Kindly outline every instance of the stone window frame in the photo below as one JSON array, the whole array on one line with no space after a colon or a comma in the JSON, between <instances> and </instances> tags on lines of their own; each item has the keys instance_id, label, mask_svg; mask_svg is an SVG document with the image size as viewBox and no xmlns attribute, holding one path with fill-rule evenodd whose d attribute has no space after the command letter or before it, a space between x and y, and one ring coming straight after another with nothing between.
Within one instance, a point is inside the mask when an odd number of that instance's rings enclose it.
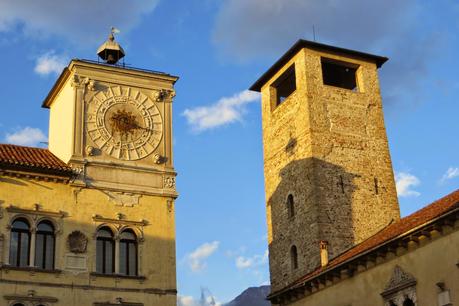
<instances>
[{"instance_id":1,"label":"stone window frame","mask_svg":"<svg viewBox=\"0 0 459 306\"><path fill-rule=\"evenodd\" d=\"M37 296L35 290L28 290L27 295L20 295L16 294L8 295L4 295L3 297L7 302L7 306L14 306L17 304L21 304L25 306L51 306L58 302L58 298L47 296Z\"/></svg>"},{"instance_id":2,"label":"stone window frame","mask_svg":"<svg viewBox=\"0 0 459 306\"><path fill-rule=\"evenodd\" d=\"M139 278L144 278L142 273L143 269L141 258L143 253L143 244L144 240L143 231L136 226L132 225L126 225L116 226L116 224L107 222L98 224L94 232L93 239L94 250L97 250L97 234L100 229L105 227L110 229L113 234L115 244L114 253L114 264L115 266L114 273L110 274L104 274L97 272L96 265L96 258L95 256L92 263L91 274L95 276L114 277ZM120 247L121 233L127 230L129 230L133 232L136 238L137 246L137 272L135 276L120 273ZM94 254L97 256L96 251Z\"/></svg>"},{"instance_id":3,"label":"stone window frame","mask_svg":"<svg viewBox=\"0 0 459 306\"><path fill-rule=\"evenodd\" d=\"M405 301L409 299L413 302L414 306L418 306L417 299L416 289L416 285L417 281L411 274L404 271L400 266L396 265L394 268L392 275L384 290L381 294L383 298L384 302L384 306L403 306Z\"/></svg>"},{"instance_id":4,"label":"stone window frame","mask_svg":"<svg viewBox=\"0 0 459 306\"><path fill-rule=\"evenodd\" d=\"M58 263L55 258L59 258L57 253L58 247L61 242L61 235L62 233L61 226L56 219L46 214L41 215L40 213L29 214L21 212L22 213L15 213L11 214L7 225L5 233L3 236L3 242L1 246L5 250L0 250L0 255L2 251L4 256L0 256L0 260L3 257L2 264L5 268L32 269L38 271L58 271ZM30 226L30 231L29 264L25 267L10 266L10 254L11 232L13 221L14 223L16 219L26 219ZM37 231L37 227L40 222L47 221L53 225L54 229L54 266L52 270L47 269L43 269L35 265L36 239Z\"/></svg>"}]
</instances>

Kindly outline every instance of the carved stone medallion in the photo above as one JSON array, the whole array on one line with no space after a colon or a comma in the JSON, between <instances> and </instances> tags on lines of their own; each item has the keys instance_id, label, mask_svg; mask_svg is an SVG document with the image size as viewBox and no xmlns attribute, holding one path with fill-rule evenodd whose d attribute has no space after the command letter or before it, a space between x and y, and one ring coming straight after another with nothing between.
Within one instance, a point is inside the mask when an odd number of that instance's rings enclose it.
<instances>
[{"instance_id":1,"label":"carved stone medallion","mask_svg":"<svg viewBox=\"0 0 459 306\"><path fill-rule=\"evenodd\" d=\"M74 231L68 235L67 241L69 250L73 253L85 253L87 248L88 238L82 232L78 231Z\"/></svg>"},{"instance_id":2,"label":"carved stone medallion","mask_svg":"<svg viewBox=\"0 0 459 306\"><path fill-rule=\"evenodd\" d=\"M107 90L97 92L88 104L88 109L86 117L86 123L88 135L96 147L112 157L123 160L136 160L144 158L152 153L158 146L162 138L163 132L162 117L154 101L149 97L138 90L122 86L115 86L113 87L108 87Z\"/></svg>"}]
</instances>

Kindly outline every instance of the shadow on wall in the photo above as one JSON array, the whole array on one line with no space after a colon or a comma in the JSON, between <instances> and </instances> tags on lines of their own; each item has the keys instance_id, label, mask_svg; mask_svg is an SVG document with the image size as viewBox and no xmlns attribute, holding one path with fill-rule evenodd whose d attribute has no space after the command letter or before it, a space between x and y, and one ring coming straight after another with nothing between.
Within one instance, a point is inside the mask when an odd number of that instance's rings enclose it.
<instances>
[{"instance_id":1,"label":"shadow on wall","mask_svg":"<svg viewBox=\"0 0 459 306\"><path fill-rule=\"evenodd\" d=\"M327 241L329 258L335 257L353 245L354 241L352 210L352 202L356 186L353 182L357 175L347 172L341 167L316 158L308 158L292 161L280 170L280 181L268 201L268 206L271 210L272 241L269 246L271 275L273 287L277 285L279 280L290 281L315 269L320 265L320 252L319 243L323 240ZM292 256L297 257L297 263ZM297 254L292 255L292 251Z\"/></svg>"}]
</instances>

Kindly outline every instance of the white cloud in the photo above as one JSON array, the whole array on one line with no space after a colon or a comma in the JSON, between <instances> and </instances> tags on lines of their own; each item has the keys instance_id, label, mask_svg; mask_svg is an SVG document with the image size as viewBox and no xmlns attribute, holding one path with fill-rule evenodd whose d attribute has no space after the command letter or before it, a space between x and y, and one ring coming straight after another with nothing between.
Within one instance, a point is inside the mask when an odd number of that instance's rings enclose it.
<instances>
[{"instance_id":1,"label":"white cloud","mask_svg":"<svg viewBox=\"0 0 459 306\"><path fill-rule=\"evenodd\" d=\"M236 259L236 267L239 269L246 269L255 267L263 265L267 263L268 261L268 251L267 249L263 255L255 255L251 257L238 256Z\"/></svg>"},{"instance_id":2,"label":"white cloud","mask_svg":"<svg viewBox=\"0 0 459 306\"><path fill-rule=\"evenodd\" d=\"M177 298L177 306L221 306L224 304L218 301L217 301L216 297L211 294L208 289L204 288L201 288L201 298L198 300L191 296L184 296L178 295Z\"/></svg>"},{"instance_id":3,"label":"white cloud","mask_svg":"<svg viewBox=\"0 0 459 306\"><path fill-rule=\"evenodd\" d=\"M66 65L67 65L68 59L66 56L60 55L55 54L53 50L44 54L37 58L36 63L34 70L37 74L42 75L48 75L52 73L56 74L60 74Z\"/></svg>"},{"instance_id":4,"label":"white cloud","mask_svg":"<svg viewBox=\"0 0 459 306\"><path fill-rule=\"evenodd\" d=\"M417 197L421 194L419 192L412 189L420 184L420 180L415 176L409 173L403 172L399 172L395 174L395 175L397 194L400 197L408 197L413 196Z\"/></svg>"},{"instance_id":5,"label":"white cloud","mask_svg":"<svg viewBox=\"0 0 459 306\"><path fill-rule=\"evenodd\" d=\"M193 130L198 132L228 124L241 120L245 110L245 106L249 103L259 101L260 97L258 93L247 90L245 90L230 97L223 97L213 104L208 106L202 106L191 109L186 109L183 113L187 120L187 123L191 125Z\"/></svg>"},{"instance_id":6,"label":"white cloud","mask_svg":"<svg viewBox=\"0 0 459 306\"><path fill-rule=\"evenodd\" d=\"M28 146L37 146L41 142L47 142L48 140L44 133L40 129L36 128L28 127L18 130L13 133L7 133L5 139L7 143Z\"/></svg>"},{"instance_id":7,"label":"white cloud","mask_svg":"<svg viewBox=\"0 0 459 306\"><path fill-rule=\"evenodd\" d=\"M443 182L447 181L448 180L453 179L457 177L459 177L459 168L457 167L449 167L446 172L443 176L440 181Z\"/></svg>"},{"instance_id":8,"label":"white cloud","mask_svg":"<svg viewBox=\"0 0 459 306\"><path fill-rule=\"evenodd\" d=\"M30 1L2 0L0 3L0 31L11 31L19 28L29 37L36 39L51 34L65 38L75 44L80 44L83 42L100 42L108 33L111 26L115 26L120 29L123 33L130 30L140 22L142 15L150 13L154 9L160 0L147 0L137 1L121 0L117 1L107 0L98 0L62 1L50 0Z\"/></svg>"},{"instance_id":9,"label":"white cloud","mask_svg":"<svg viewBox=\"0 0 459 306\"><path fill-rule=\"evenodd\" d=\"M197 300L196 302L192 296L184 296L178 295L177 298L177 306L196 306L198 305Z\"/></svg>"},{"instance_id":10,"label":"white cloud","mask_svg":"<svg viewBox=\"0 0 459 306\"><path fill-rule=\"evenodd\" d=\"M434 23L428 28L416 21L431 18L431 6L420 0L387 0L383 1L351 0L341 1L329 0L227 0L221 2L215 21L212 38L215 47L225 61L238 61L265 60L272 62L280 56L300 38L313 40L312 28L314 24L317 42L389 56L390 60L381 71L381 80L385 104L400 103L413 103L421 95L422 83L430 74L433 61L440 61L441 57L437 56L444 48L458 49L450 43L457 36L453 30L448 31L438 23ZM446 2L435 7L439 11L452 10ZM418 47L414 53L412 46ZM450 24L451 29L456 28Z\"/></svg>"},{"instance_id":11,"label":"white cloud","mask_svg":"<svg viewBox=\"0 0 459 306\"><path fill-rule=\"evenodd\" d=\"M210 256L218 249L219 245L219 241L214 241L212 242L204 243L192 252L186 256L187 261L191 270L194 272L198 272L204 270L206 267L206 263L203 261L206 259Z\"/></svg>"}]
</instances>

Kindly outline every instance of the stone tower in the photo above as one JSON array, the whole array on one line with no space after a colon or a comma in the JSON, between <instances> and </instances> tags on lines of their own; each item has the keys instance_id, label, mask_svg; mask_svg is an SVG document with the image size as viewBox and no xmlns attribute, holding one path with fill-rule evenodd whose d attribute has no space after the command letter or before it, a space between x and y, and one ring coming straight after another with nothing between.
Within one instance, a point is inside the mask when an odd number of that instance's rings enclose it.
<instances>
[{"instance_id":1,"label":"stone tower","mask_svg":"<svg viewBox=\"0 0 459 306\"><path fill-rule=\"evenodd\" d=\"M277 61L250 89L262 93L262 119L264 154L264 167L271 283L273 292L326 263L327 259L335 257L347 249L371 236L393 221L399 219L399 209L384 122L377 70L387 58L312 42L300 40Z\"/></svg>"}]
</instances>

